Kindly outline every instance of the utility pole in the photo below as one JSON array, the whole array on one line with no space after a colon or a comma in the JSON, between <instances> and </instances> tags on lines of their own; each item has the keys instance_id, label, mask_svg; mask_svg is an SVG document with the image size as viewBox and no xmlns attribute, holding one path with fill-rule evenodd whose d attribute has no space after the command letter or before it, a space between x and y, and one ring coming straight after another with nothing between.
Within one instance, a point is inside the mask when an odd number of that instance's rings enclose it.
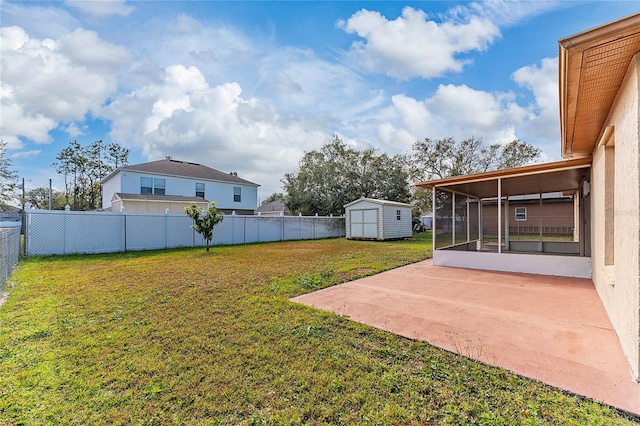
<instances>
[{"instance_id":1,"label":"utility pole","mask_svg":"<svg viewBox=\"0 0 640 426\"><path fill-rule=\"evenodd\" d=\"M52 210L52 180L50 177L49 182L49 202L48 209L51 210Z\"/></svg>"}]
</instances>

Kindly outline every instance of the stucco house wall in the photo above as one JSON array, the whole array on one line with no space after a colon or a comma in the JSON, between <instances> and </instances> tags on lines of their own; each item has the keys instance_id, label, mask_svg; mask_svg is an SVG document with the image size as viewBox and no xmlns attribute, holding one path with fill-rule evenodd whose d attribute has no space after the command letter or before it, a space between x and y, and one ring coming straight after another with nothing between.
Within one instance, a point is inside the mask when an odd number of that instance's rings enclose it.
<instances>
[{"instance_id":1,"label":"stucco house wall","mask_svg":"<svg viewBox=\"0 0 640 426\"><path fill-rule=\"evenodd\" d=\"M640 379L640 218L640 157L639 153L640 139L640 111L638 102L640 97L640 52L632 61L606 122L605 128L613 127L611 136L601 140L594 150L591 187L592 249L593 281L615 329L636 381ZM606 207L607 193L613 186L613 213ZM607 227L607 216L613 219L613 233ZM606 251L613 249L613 260L606 260ZM606 144L614 148L605 154ZM608 186L606 181L612 177L614 184ZM607 161L606 156L613 154L613 161Z\"/></svg>"}]
</instances>

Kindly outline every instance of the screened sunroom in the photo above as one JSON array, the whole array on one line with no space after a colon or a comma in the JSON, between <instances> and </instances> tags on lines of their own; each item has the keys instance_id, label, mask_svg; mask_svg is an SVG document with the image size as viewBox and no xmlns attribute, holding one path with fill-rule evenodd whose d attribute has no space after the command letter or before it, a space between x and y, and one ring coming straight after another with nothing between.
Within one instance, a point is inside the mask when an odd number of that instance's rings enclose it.
<instances>
[{"instance_id":1,"label":"screened sunroom","mask_svg":"<svg viewBox=\"0 0 640 426\"><path fill-rule=\"evenodd\" d=\"M591 278L591 269L589 224L590 176L591 158L584 158L551 163L539 164L472 175L459 176L419 183L418 186L432 189L433 205L433 260L436 265Z\"/></svg>"}]
</instances>

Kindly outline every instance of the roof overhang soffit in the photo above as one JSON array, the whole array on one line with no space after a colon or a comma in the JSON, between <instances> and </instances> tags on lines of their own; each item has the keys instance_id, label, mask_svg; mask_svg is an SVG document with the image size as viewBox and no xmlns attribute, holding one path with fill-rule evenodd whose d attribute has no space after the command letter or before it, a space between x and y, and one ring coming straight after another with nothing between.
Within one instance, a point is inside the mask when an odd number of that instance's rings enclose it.
<instances>
[{"instance_id":1,"label":"roof overhang soffit","mask_svg":"<svg viewBox=\"0 0 640 426\"><path fill-rule=\"evenodd\" d=\"M574 158L591 155L602 132L610 111L632 59L640 50L640 13L626 18L595 28L559 41L559 82L561 137L561 153L564 158Z\"/></svg>"}]
</instances>

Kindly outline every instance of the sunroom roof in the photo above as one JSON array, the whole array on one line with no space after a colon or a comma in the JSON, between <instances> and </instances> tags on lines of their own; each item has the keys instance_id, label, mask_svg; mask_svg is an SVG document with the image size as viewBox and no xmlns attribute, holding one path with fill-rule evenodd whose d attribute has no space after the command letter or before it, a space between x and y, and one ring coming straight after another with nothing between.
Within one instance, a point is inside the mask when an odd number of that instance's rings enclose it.
<instances>
[{"instance_id":1,"label":"sunroom roof","mask_svg":"<svg viewBox=\"0 0 640 426\"><path fill-rule=\"evenodd\" d=\"M569 192L578 190L581 181L588 175L591 164L591 157L563 161L537 164L476 174L450 177L442 179L428 181L414 184L418 186L430 189L434 188L452 191L480 198L492 198L498 195L497 179L501 179L501 196L508 196L557 192Z\"/></svg>"}]
</instances>

